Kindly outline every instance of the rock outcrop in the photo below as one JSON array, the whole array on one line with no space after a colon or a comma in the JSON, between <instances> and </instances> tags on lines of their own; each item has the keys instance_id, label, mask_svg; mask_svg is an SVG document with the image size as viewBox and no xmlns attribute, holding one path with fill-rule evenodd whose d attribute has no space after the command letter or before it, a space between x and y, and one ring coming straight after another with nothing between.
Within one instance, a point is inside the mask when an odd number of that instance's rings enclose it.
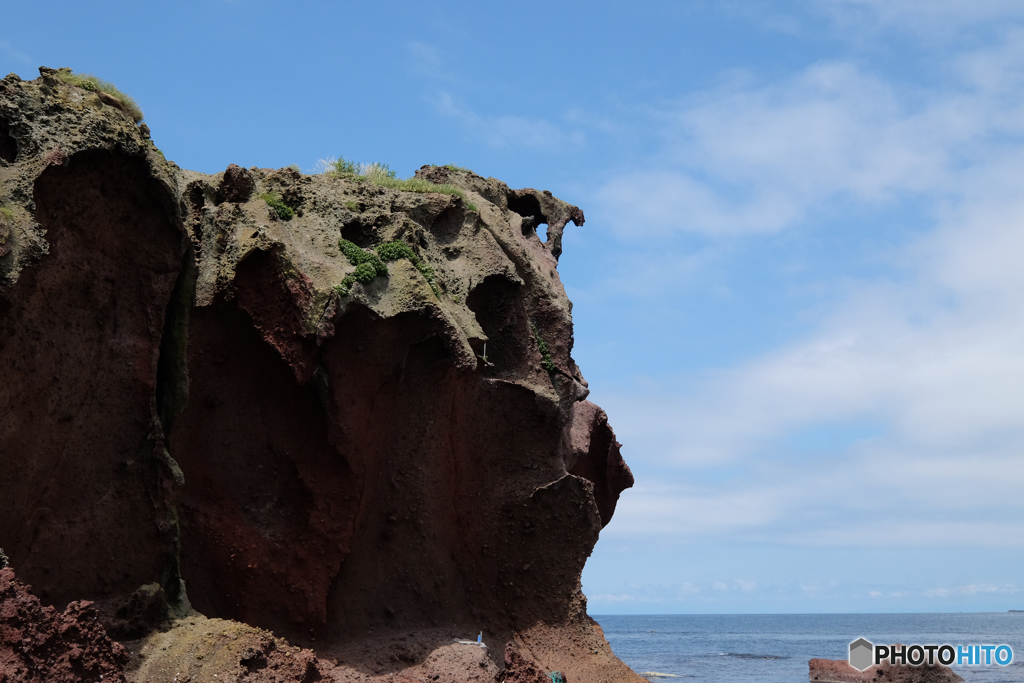
<instances>
[{"instance_id":1,"label":"rock outcrop","mask_svg":"<svg viewBox=\"0 0 1024 683\"><path fill-rule=\"evenodd\" d=\"M33 585L45 605L91 600L113 636L136 639L167 618L202 615L264 628L363 673L415 675L435 653L451 651L451 637L483 633L492 654L476 669L503 668L507 642L539 671L587 672L607 680L640 680L612 655L579 590L581 569L631 477L604 412L586 400L588 386L572 358L572 310L556 271L564 226L583 223L583 212L543 191L510 189L500 181L449 167L423 166L417 177L459 188L456 194L401 191L359 178L233 166L214 176L184 170L167 161L130 115L45 68L35 82L8 75L0 84L0 429L0 540L19 576ZM354 263L385 243L397 245L376 273ZM546 222L547 242L535 231Z\"/></svg>"},{"instance_id":2,"label":"rock outcrop","mask_svg":"<svg viewBox=\"0 0 1024 683\"><path fill-rule=\"evenodd\" d=\"M128 651L120 644L111 640L100 623L96 611L89 601L73 601L60 614L51 606L42 606L29 587L17 581L13 569L0 569L0 683L75 683L100 680L121 683L126 681L123 671L129 657Z\"/></svg>"},{"instance_id":3,"label":"rock outcrop","mask_svg":"<svg viewBox=\"0 0 1024 683\"><path fill-rule=\"evenodd\" d=\"M913 666L905 664L891 665L887 659L880 664L869 667L863 671L856 670L845 660L811 659L809 663L809 679L811 683L876 683L881 680L890 683L961 683L965 680L948 667L940 664Z\"/></svg>"}]
</instances>

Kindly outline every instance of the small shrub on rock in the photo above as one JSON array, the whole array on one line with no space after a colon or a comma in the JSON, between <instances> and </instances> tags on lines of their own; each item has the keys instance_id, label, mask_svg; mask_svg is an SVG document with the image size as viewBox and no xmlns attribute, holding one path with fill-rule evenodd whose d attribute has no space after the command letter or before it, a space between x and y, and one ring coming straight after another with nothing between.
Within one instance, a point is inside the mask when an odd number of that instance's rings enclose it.
<instances>
[{"instance_id":1,"label":"small shrub on rock","mask_svg":"<svg viewBox=\"0 0 1024 683\"><path fill-rule=\"evenodd\" d=\"M267 193L261 196L261 197L276 214L280 219L287 221L293 217L294 211L282 201L280 196L275 193Z\"/></svg>"}]
</instances>

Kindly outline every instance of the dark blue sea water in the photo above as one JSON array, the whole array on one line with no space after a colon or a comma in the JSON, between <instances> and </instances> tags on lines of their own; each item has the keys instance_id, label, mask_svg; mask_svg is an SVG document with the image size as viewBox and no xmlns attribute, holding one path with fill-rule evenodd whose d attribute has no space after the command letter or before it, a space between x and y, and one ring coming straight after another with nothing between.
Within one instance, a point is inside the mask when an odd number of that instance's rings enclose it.
<instances>
[{"instance_id":1,"label":"dark blue sea water","mask_svg":"<svg viewBox=\"0 0 1024 683\"><path fill-rule=\"evenodd\" d=\"M690 681L714 683L802 683L808 680L808 661L812 658L847 659L849 643L860 636L878 644L1009 644L1015 656L1010 666L953 666L967 683L1024 683L1024 613L981 613L977 614L725 615L687 615L595 616L617 656L637 672L658 672L674 674ZM674 678L651 678L667 682Z\"/></svg>"}]
</instances>

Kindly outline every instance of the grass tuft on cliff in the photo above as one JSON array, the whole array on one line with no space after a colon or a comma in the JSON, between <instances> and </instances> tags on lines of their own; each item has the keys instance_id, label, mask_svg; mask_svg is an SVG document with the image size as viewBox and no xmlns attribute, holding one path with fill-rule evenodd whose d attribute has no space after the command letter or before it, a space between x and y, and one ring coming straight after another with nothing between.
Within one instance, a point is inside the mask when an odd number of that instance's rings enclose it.
<instances>
[{"instance_id":1,"label":"grass tuft on cliff","mask_svg":"<svg viewBox=\"0 0 1024 683\"><path fill-rule=\"evenodd\" d=\"M80 74L61 70L55 75L66 83L93 92L102 92L116 99L122 106L123 110L127 112L137 124L144 119L144 114L134 98L122 92L113 84L108 81L102 80L91 74Z\"/></svg>"},{"instance_id":2,"label":"grass tuft on cliff","mask_svg":"<svg viewBox=\"0 0 1024 683\"><path fill-rule=\"evenodd\" d=\"M397 178L396 172L390 169L388 165L380 163L364 164L347 160L342 157L317 160L316 169L318 173L345 178L359 182L369 182L379 186L406 192L450 194L460 197L471 211L478 212L478 208L466 199L464 191L459 187L449 184L436 184L420 178L413 177L406 179Z\"/></svg>"}]
</instances>

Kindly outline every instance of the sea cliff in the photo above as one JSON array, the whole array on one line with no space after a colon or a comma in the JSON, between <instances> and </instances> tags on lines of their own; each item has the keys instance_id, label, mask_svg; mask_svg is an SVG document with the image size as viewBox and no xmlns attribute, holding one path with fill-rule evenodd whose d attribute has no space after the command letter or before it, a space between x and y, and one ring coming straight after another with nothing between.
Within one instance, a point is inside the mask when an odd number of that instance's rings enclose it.
<instances>
[{"instance_id":1,"label":"sea cliff","mask_svg":"<svg viewBox=\"0 0 1024 683\"><path fill-rule=\"evenodd\" d=\"M604 411L587 401L588 386L574 360L571 306L556 272L564 228L584 223L583 211L540 190L516 189L464 169L426 165L406 184L337 171L310 176L291 169L230 168L214 176L185 170L164 158L130 106L52 68L32 82L10 75L0 83L0 544L10 559L9 594L34 592L43 605L85 611L130 651L126 680L159 680L171 668L203 680L353 680L392 675L397 680L532 680L558 669L570 680L641 681L612 654L598 626L587 615L579 574L631 477ZM48 680L27 652L0 664L30 680ZM481 634L488 648L452 642Z\"/></svg>"}]
</instances>

